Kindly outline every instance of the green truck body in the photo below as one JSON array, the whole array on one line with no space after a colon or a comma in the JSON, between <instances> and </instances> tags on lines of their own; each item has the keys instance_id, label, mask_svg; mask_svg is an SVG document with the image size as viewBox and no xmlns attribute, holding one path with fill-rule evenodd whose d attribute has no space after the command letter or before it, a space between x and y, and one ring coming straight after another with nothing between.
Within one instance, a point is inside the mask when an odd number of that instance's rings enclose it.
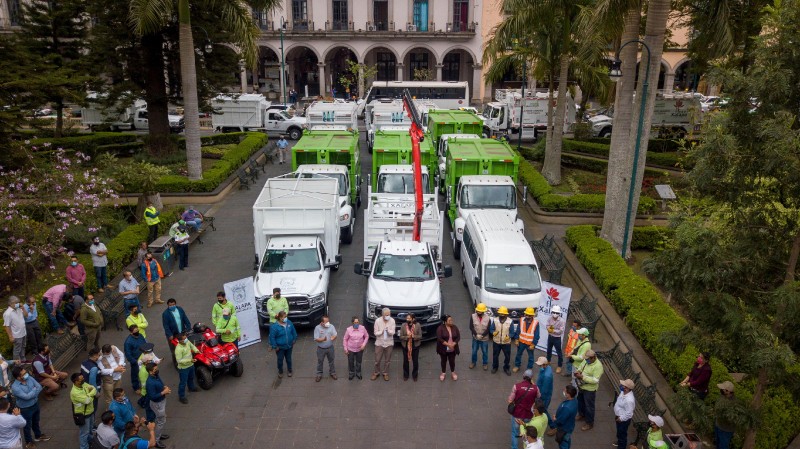
<instances>
[{"instance_id":1,"label":"green truck body","mask_svg":"<svg viewBox=\"0 0 800 449\"><path fill-rule=\"evenodd\" d=\"M325 164L344 165L348 167L351 187L350 195L352 204L357 204L358 190L358 182L357 178L361 171L360 167L359 136L358 131L306 130L301 138L292 149L292 170L296 171L298 166L306 164Z\"/></svg>"},{"instance_id":2,"label":"green truck body","mask_svg":"<svg viewBox=\"0 0 800 449\"><path fill-rule=\"evenodd\" d=\"M413 159L411 138L408 131L392 131L380 130L375 133L373 142L372 169L372 174L371 179L373 192L377 190L377 182L379 169L382 165L413 164ZM428 167L429 173L429 187L433 192L434 182L433 176L436 172L438 160L435 150L432 144L428 139L424 139L420 144L421 165Z\"/></svg>"},{"instance_id":3,"label":"green truck body","mask_svg":"<svg viewBox=\"0 0 800 449\"><path fill-rule=\"evenodd\" d=\"M456 189L460 178L466 175L491 175L510 176L516 185L518 181L519 154L504 141L487 138L475 139L465 139L451 138L449 142L445 174L445 192L451 188L451 193L448 197L447 212L452 224L455 220L457 213Z\"/></svg>"},{"instance_id":4,"label":"green truck body","mask_svg":"<svg viewBox=\"0 0 800 449\"><path fill-rule=\"evenodd\" d=\"M437 146L441 136L449 134L469 134L482 135L483 129L483 122L478 116L471 112L459 110L433 110L428 113L427 130L428 135L432 142L432 145Z\"/></svg>"}]
</instances>

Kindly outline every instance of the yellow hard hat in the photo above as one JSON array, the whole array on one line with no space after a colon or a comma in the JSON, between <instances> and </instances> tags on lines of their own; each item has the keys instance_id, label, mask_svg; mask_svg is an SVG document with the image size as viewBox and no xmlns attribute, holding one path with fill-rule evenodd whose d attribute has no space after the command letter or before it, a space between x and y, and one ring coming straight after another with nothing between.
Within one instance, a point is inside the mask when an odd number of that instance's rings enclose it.
<instances>
[{"instance_id":1,"label":"yellow hard hat","mask_svg":"<svg viewBox=\"0 0 800 449\"><path fill-rule=\"evenodd\" d=\"M529 307L525 309L524 314L528 316L534 316L535 314L535 310L533 307Z\"/></svg>"},{"instance_id":2,"label":"yellow hard hat","mask_svg":"<svg viewBox=\"0 0 800 449\"><path fill-rule=\"evenodd\" d=\"M509 314L508 310L506 306L500 306L498 310L498 315L507 315Z\"/></svg>"},{"instance_id":3,"label":"yellow hard hat","mask_svg":"<svg viewBox=\"0 0 800 449\"><path fill-rule=\"evenodd\" d=\"M486 305L483 303L478 303L475 309L475 311L480 313L484 313L488 310Z\"/></svg>"}]
</instances>

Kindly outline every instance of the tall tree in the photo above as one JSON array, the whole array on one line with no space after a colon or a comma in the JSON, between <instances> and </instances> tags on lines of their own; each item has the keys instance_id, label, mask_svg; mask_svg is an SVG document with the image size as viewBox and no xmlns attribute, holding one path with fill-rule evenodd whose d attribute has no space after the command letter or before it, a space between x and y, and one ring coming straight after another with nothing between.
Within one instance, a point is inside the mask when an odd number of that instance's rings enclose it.
<instances>
[{"instance_id":1,"label":"tall tree","mask_svg":"<svg viewBox=\"0 0 800 449\"><path fill-rule=\"evenodd\" d=\"M29 71L26 81L26 88L34 98L43 103L51 103L56 112L55 136L60 137L63 130L63 110L68 102L79 102L84 98L87 80L82 57L86 50L86 41L88 29L88 19L83 0L31 0L23 3L23 12L20 31L18 34L19 44L26 54L23 63Z\"/></svg>"}]
</instances>

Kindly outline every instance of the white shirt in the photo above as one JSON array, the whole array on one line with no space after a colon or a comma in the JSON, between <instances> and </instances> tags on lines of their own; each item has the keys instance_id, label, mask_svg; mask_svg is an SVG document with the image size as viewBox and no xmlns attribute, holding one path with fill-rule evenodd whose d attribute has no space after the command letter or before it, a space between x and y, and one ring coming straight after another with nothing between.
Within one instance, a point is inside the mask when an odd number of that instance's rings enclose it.
<instances>
[{"instance_id":1,"label":"white shirt","mask_svg":"<svg viewBox=\"0 0 800 449\"><path fill-rule=\"evenodd\" d=\"M111 354L105 354L101 353L98 363L99 368L102 376L111 376L114 381L121 379L123 373L113 371L119 366L126 366L125 357L123 353L116 346L112 346Z\"/></svg>"},{"instance_id":2,"label":"white shirt","mask_svg":"<svg viewBox=\"0 0 800 449\"><path fill-rule=\"evenodd\" d=\"M11 328L13 338L16 339L25 337L26 335L25 319L21 307L17 309L10 307L3 313L4 326Z\"/></svg>"},{"instance_id":3,"label":"white shirt","mask_svg":"<svg viewBox=\"0 0 800 449\"><path fill-rule=\"evenodd\" d=\"M99 442L105 447L112 447L119 444L120 442L119 436L112 426L109 426L103 423L101 423L97 428L97 437Z\"/></svg>"},{"instance_id":4,"label":"white shirt","mask_svg":"<svg viewBox=\"0 0 800 449\"><path fill-rule=\"evenodd\" d=\"M614 414L622 421L627 421L631 419L633 415L635 407L635 401L633 391L623 394L622 393L618 396L614 406Z\"/></svg>"},{"instance_id":5,"label":"white shirt","mask_svg":"<svg viewBox=\"0 0 800 449\"><path fill-rule=\"evenodd\" d=\"M92 259L92 263L94 267L106 267L108 264L108 260L106 255L101 256L96 253L99 251L107 252L106 246L102 243L97 244L96 246L93 242L90 246L90 252Z\"/></svg>"},{"instance_id":6,"label":"white shirt","mask_svg":"<svg viewBox=\"0 0 800 449\"><path fill-rule=\"evenodd\" d=\"M526 442L526 446L525 449L543 449L543 445L541 436L534 442Z\"/></svg>"}]
</instances>

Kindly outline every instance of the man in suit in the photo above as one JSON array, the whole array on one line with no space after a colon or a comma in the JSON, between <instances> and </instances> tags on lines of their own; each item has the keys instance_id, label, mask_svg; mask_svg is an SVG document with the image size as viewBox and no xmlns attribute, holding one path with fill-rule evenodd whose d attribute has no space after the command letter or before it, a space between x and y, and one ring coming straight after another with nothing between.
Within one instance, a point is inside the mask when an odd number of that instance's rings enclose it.
<instances>
[{"instance_id":1,"label":"man in suit","mask_svg":"<svg viewBox=\"0 0 800 449\"><path fill-rule=\"evenodd\" d=\"M190 321L183 308L178 306L177 307L177 302L174 298L170 298L167 302L167 308L162 314L162 322L167 341L173 358L173 362L176 363L174 354L175 348L172 344L172 339L175 338L183 332L187 332L191 330L192 326Z\"/></svg>"}]
</instances>

